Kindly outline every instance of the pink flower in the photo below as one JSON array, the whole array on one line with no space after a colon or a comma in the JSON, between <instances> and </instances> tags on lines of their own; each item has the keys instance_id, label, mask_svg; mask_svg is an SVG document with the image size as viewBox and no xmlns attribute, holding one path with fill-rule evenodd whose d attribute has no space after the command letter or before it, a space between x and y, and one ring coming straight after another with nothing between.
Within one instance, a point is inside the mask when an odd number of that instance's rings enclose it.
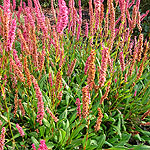
<instances>
[{"instance_id":1,"label":"pink flower","mask_svg":"<svg viewBox=\"0 0 150 150\"><path fill-rule=\"evenodd\" d=\"M4 6L3 4L4 11L4 15L6 15L8 16L8 21L9 19L8 23L10 20L10 13L11 15L10 8L10 0L4 0L3 2ZM6 17L7 16L5 16L5 17Z\"/></svg>"},{"instance_id":2,"label":"pink flower","mask_svg":"<svg viewBox=\"0 0 150 150\"><path fill-rule=\"evenodd\" d=\"M102 51L102 59L100 73L100 75L99 82L101 88L104 84L106 80L106 73L107 69L108 57L108 48L106 47L104 47Z\"/></svg>"},{"instance_id":3,"label":"pink flower","mask_svg":"<svg viewBox=\"0 0 150 150\"><path fill-rule=\"evenodd\" d=\"M115 77L115 83L117 83L117 79Z\"/></svg>"},{"instance_id":4,"label":"pink flower","mask_svg":"<svg viewBox=\"0 0 150 150\"><path fill-rule=\"evenodd\" d=\"M31 25L34 29L35 27L35 22L33 18L29 7L26 7L25 9L27 16L28 21Z\"/></svg>"},{"instance_id":5,"label":"pink flower","mask_svg":"<svg viewBox=\"0 0 150 150\"><path fill-rule=\"evenodd\" d=\"M11 22L11 24L8 35L7 49L7 51L10 51L12 48L13 43L15 39L15 35L16 25L16 19L13 19Z\"/></svg>"},{"instance_id":6,"label":"pink flower","mask_svg":"<svg viewBox=\"0 0 150 150\"><path fill-rule=\"evenodd\" d=\"M52 75L50 71L49 76L49 81L51 88L53 85Z\"/></svg>"},{"instance_id":7,"label":"pink flower","mask_svg":"<svg viewBox=\"0 0 150 150\"><path fill-rule=\"evenodd\" d=\"M45 140L41 140L40 143L38 150L48 150L48 149L45 143Z\"/></svg>"},{"instance_id":8,"label":"pink flower","mask_svg":"<svg viewBox=\"0 0 150 150\"><path fill-rule=\"evenodd\" d=\"M21 136L24 137L25 134L22 128L22 127L19 126L19 124L16 124L16 128L17 128Z\"/></svg>"},{"instance_id":9,"label":"pink flower","mask_svg":"<svg viewBox=\"0 0 150 150\"><path fill-rule=\"evenodd\" d=\"M13 10L17 9L16 8L16 0L13 0Z\"/></svg>"},{"instance_id":10,"label":"pink flower","mask_svg":"<svg viewBox=\"0 0 150 150\"><path fill-rule=\"evenodd\" d=\"M54 116L54 114L50 111L48 107L46 109L48 113L49 113L52 118L52 120L53 118L55 122L58 122L58 118Z\"/></svg>"},{"instance_id":11,"label":"pink flower","mask_svg":"<svg viewBox=\"0 0 150 150\"><path fill-rule=\"evenodd\" d=\"M135 97L137 93L137 91L135 91L134 96Z\"/></svg>"},{"instance_id":12,"label":"pink flower","mask_svg":"<svg viewBox=\"0 0 150 150\"><path fill-rule=\"evenodd\" d=\"M84 71L86 76L88 69L89 65L89 61L91 58L91 54L87 59L87 62L86 60Z\"/></svg>"},{"instance_id":13,"label":"pink flower","mask_svg":"<svg viewBox=\"0 0 150 150\"><path fill-rule=\"evenodd\" d=\"M45 111L44 110L44 103L42 98L42 94L39 87L37 82L35 78L33 77L35 76L31 76L33 84L34 84L34 86L36 93L36 97L38 100L38 107L37 105L38 109L37 115L38 113L37 118L37 123L38 121L41 126L42 124L42 120L44 116Z\"/></svg>"},{"instance_id":14,"label":"pink flower","mask_svg":"<svg viewBox=\"0 0 150 150\"><path fill-rule=\"evenodd\" d=\"M33 143L32 145L32 149L35 150L36 150L35 144Z\"/></svg>"},{"instance_id":15,"label":"pink flower","mask_svg":"<svg viewBox=\"0 0 150 150\"><path fill-rule=\"evenodd\" d=\"M148 9L145 14L144 14L140 17L140 21L141 21L148 15L149 11Z\"/></svg>"},{"instance_id":16,"label":"pink flower","mask_svg":"<svg viewBox=\"0 0 150 150\"><path fill-rule=\"evenodd\" d=\"M62 34L64 29L67 27L68 21L68 9L64 0L60 0L58 1L59 7L59 11L57 23L57 32L61 34Z\"/></svg>"},{"instance_id":17,"label":"pink flower","mask_svg":"<svg viewBox=\"0 0 150 150\"><path fill-rule=\"evenodd\" d=\"M140 0L137 0L136 3L137 11L139 11Z\"/></svg>"},{"instance_id":18,"label":"pink flower","mask_svg":"<svg viewBox=\"0 0 150 150\"><path fill-rule=\"evenodd\" d=\"M21 71L23 70L22 67L22 65L18 57L17 52L14 48L13 52L13 56L16 63L16 64Z\"/></svg>"},{"instance_id":19,"label":"pink flower","mask_svg":"<svg viewBox=\"0 0 150 150\"><path fill-rule=\"evenodd\" d=\"M127 81L127 73L126 72L124 79L126 83Z\"/></svg>"},{"instance_id":20,"label":"pink flower","mask_svg":"<svg viewBox=\"0 0 150 150\"><path fill-rule=\"evenodd\" d=\"M47 37L48 36L48 32L47 27L45 24L45 17L43 13L41 13L40 9L40 5L38 1L39 0L33 0L34 2L35 7L35 11L37 19L38 24L39 24L41 29L42 29L44 37Z\"/></svg>"},{"instance_id":21,"label":"pink flower","mask_svg":"<svg viewBox=\"0 0 150 150\"><path fill-rule=\"evenodd\" d=\"M75 103L77 106L77 115L79 116L79 120L81 120L81 111L80 104L81 106L80 101L80 100L81 99L77 98Z\"/></svg>"},{"instance_id":22,"label":"pink flower","mask_svg":"<svg viewBox=\"0 0 150 150\"><path fill-rule=\"evenodd\" d=\"M32 0L28 0L28 6L31 7L32 7Z\"/></svg>"},{"instance_id":23,"label":"pink flower","mask_svg":"<svg viewBox=\"0 0 150 150\"><path fill-rule=\"evenodd\" d=\"M0 127L2 125L2 121L0 119Z\"/></svg>"},{"instance_id":24,"label":"pink flower","mask_svg":"<svg viewBox=\"0 0 150 150\"><path fill-rule=\"evenodd\" d=\"M0 141L0 150L3 150L4 148L5 137L5 133L6 131L4 126L1 131L1 133L0 138L1 136Z\"/></svg>"},{"instance_id":25,"label":"pink flower","mask_svg":"<svg viewBox=\"0 0 150 150\"><path fill-rule=\"evenodd\" d=\"M101 6L102 4L99 0L95 0L94 2L95 6L95 16L96 18L95 29L97 32L98 26L99 28L100 16Z\"/></svg>"},{"instance_id":26,"label":"pink flower","mask_svg":"<svg viewBox=\"0 0 150 150\"><path fill-rule=\"evenodd\" d=\"M133 1L130 3L129 2L128 8L132 8L130 7L134 4L135 0L131 0Z\"/></svg>"},{"instance_id":27,"label":"pink flower","mask_svg":"<svg viewBox=\"0 0 150 150\"><path fill-rule=\"evenodd\" d=\"M79 40L81 29L81 22L79 21L78 29L77 34L77 42Z\"/></svg>"},{"instance_id":28,"label":"pink flower","mask_svg":"<svg viewBox=\"0 0 150 150\"><path fill-rule=\"evenodd\" d=\"M120 52L120 56L119 56L121 68L122 72L123 71L125 70L125 66L124 59L123 52Z\"/></svg>"}]
</instances>

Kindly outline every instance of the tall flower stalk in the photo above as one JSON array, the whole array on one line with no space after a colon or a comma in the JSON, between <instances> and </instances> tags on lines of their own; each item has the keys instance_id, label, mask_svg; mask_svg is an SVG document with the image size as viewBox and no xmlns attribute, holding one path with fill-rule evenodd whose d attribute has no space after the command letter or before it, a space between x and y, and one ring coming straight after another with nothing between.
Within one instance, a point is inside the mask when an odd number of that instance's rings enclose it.
<instances>
[{"instance_id":1,"label":"tall flower stalk","mask_svg":"<svg viewBox=\"0 0 150 150\"><path fill-rule=\"evenodd\" d=\"M40 125L42 125L42 121L45 113L44 108L44 104L41 91L35 78L33 77L35 76L31 76L32 82L34 85L35 90L37 99L38 99L37 108L38 106L37 119L37 123L38 121Z\"/></svg>"}]
</instances>

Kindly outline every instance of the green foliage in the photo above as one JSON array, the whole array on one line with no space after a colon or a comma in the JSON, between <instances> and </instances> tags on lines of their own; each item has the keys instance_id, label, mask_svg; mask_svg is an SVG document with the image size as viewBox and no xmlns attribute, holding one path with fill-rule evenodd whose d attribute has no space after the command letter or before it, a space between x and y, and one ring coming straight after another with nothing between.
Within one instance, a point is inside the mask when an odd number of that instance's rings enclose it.
<instances>
[{"instance_id":1,"label":"green foliage","mask_svg":"<svg viewBox=\"0 0 150 150\"><path fill-rule=\"evenodd\" d=\"M126 35L126 29L122 28L116 35L111 50L110 46L112 31L110 27L107 38L104 31L100 26L92 36L89 30L88 37L84 36L84 29L80 34L79 40L77 40L77 34L73 35L73 31L68 31L67 27L62 35L56 32L55 23L52 27L46 21L40 22L35 10L31 8L35 27L33 27L30 21L24 19L29 19L26 12L22 10L20 18L14 13L11 17L17 21L17 26L15 31L15 38L10 51L6 51L11 35L7 36L5 29L3 34L3 29L12 22L0 22L0 47L0 95L0 121L2 121L2 125L0 125L0 132L3 126L6 128L4 149L31 149L32 143L38 150L41 139L45 140L47 148L57 150L77 149L92 150L106 149L115 150L135 149L139 150L150 149L150 137L149 126L144 125L150 121L150 117L147 115L142 119L143 115L150 110L150 58L149 53L145 51L149 49L149 41L142 40L143 47L142 56L139 61L135 60L131 75L128 73L133 62L136 46L140 49L139 42L139 34L130 32L127 40L123 41ZM102 75L102 67L104 56L103 54L106 47L108 48L108 57L113 59L112 64L107 60L106 81L103 86L100 86L99 80ZM87 117L83 118L84 106L84 94L83 89L86 85L88 88L88 95L85 96L88 100L88 113ZM94 76L94 87L89 91L89 70L93 67ZM44 115L42 119L42 124L39 124L37 116L42 108L39 103L42 103L44 108ZM77 107L76 100L78 97L81 102L81 120L77 114ZM134 38L134 34L136 34L138 43L129 52L129 46ZM120 52L123 52L123 58L125 65L125 69L121 71L122 63L120 59ZM16 126L17 122L21 126L25 135L22 137ZM91 60L87 63L87 59L92 56L91 51L94 50L94 62L89 63ZM89 64L87 75L84 70L87 64ZM101 26L105 27L105 15ZM44 26L48 31L47 35L44 34ZM97 131L95 126L96 122L100 126ZM13 49L16 49L18 58L14 54ZM105 96L104 101L100 105L100 100ZM43 5L48 6L49 2L45 3L42 1ZM28 48L30 50L30 54L25 53ZM22 110L24 107L25 113L24 117ZM29 77L31 80L31 87L29 84ZM75 29L78 32L78 23ZM19 105L20 99L23 108ZM94 22L90 27L95 27ZM23 39L19 34L20 29ZM24 76L25 82L21 81ZM90 43L93 37L93 44ZM14 65L10 60L14 60ZM101 114L97 111L101 109ZM19 62L22 66L22 69L19 65ZM4 12L2 10L2 17ZM14 114L16 109L16 116ZM127 74L127 80L125 77ZM35 81L37 82L35 87Z\"/></svg>"}]
</instances>

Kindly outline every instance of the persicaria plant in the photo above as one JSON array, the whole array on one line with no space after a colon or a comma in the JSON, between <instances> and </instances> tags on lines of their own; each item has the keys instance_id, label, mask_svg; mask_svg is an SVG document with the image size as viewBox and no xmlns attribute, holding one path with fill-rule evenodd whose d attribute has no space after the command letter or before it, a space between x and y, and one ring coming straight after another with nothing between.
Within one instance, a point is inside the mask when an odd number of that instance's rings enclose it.
<instances>
[{"instance_id":1,"label":"persicaria plant","mask_svg":"<svg viewBox=\"0 0 150 150\"><path fill-rule=\"evenodd\" d=\"M11 149L55 150L62 149L81 149L85 150L104 149L150 149L150 134L149 130L150 120L150 67L149 38L145 38L142 28L144 22L144 18L149 14L149 9L145 14L141 14L140 9L140 0L107 0L107 6L104 5L105 0L89 0L89 9L88 11L89 19L83 19L83 9L81 4L81 0L78 1L78 8L75 8L75 4L74 0L70 0L67 7L65 0L58 0L58 6L51 0L51 17L46 17L38 0L28 0L27 3L21 1L17 9L16 6L16 1L3 0L3 5L0 5L0 107L0 150ZM138 34L134 31L138 31Z\"/></svg>"}]
</instances>

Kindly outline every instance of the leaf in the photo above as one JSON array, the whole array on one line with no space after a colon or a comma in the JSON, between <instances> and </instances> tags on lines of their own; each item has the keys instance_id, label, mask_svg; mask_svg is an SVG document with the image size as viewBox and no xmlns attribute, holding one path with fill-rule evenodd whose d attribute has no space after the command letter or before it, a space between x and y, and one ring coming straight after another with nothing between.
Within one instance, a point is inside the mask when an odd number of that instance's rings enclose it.
<instances>
[{"instance_id":1,"label":"leaf","mask_svg":"<svg viewBox=\"0 0 150 150\"><path fill-rule=\"evenodd\" d=\"M40 127L40 132L41 136L44 136L45 131L45 127L43 126Z\"/></svg>"},{"instance_id":2,"label":"leaf","mask_svg":"<svg viewBox=\"0 0 150 150\"><path fill-rule=\"evenodd\" d=\"M97 146L98 144L97 150L98 148L101 149L104 144L106 139L106 135L104 134L105 135L101 135L101 136L97 138Z\"/></svg>"},{"instance_id":3,"label":"leaf","mask_svg":"<svg viewBox=\"0 0 150 150\"><path fill-rule=\"evenodd\" d=\"M43 123L46 127L50 128L50 124L47 119L43 118Z\"/></svg>"},{"instance_id":4,"label":"leaf","mask_svg":"<svg viewBox=\"0 0 150 150\"><path fill-rule=\"evenodd\" d=\"M77 113L73 113L73 114L70 120L70 124L75 120L77 115L75 114Z\"/></svg>"},{"instance_id":5,"label":"leaf","mask_svg":"<svg viewBox=\"0 0 150 150\"><path fill-rule=\"evenodd\" d=\"M66 132L62 129L59 130L60 136L62 138L59 138L59 143L60 141L62 145L66 135Z\"/></svg>"},{"instance_id":6,"label":"leaf","mask_svg":"<svg viewBox=\"0 0 150 150\"><path fill-rule=\"evenodd\" d=\"M50 142L46 143L46 144L49 150L50 149L51 149L55 146L53 142Z\"/></svg>"},{"instance_id":7,"label":"leaf","mask_svg":"<svg viewBox=\"0 0 150 150\"><path fill-rule=\"evenodd\" d=\"M131 134L124 133L123 135L122 133L122 139L118 142L116 146L124 146L129 140L131 136Z\"/></svg>"},{"instance_id":8,"label":"leaf","mask_svg":"<svg viewBox=\"0 0 150 150\"><path fill-rule=\"evenodd\" d=\"M34 143L36 147L39 147L39 143L36 139L36 138L32 136L31 139L33 143Z\"/></svg>"},{"instance_id":9,"label":"leaf","mask_svg":"<svg viewBox=\"0 0 150 150\"><path fill-rule=\"evenodd\" d=\"M137 146L136 146L131 147L135 150L150 150L150 146L144 145L139 145Z\"/></svg>"},{"instance_id":10,"label":"leaf","mask_svg":"<svg viewBox=\"0 0 150 150\"><path fill-rule=\"evenodd\" d=\"M116 132L117 130L117 134L121 137L120 138L122 137L120 130L121 129L117 126L113 125L111 125L115 130Z\"/></svg>"},{"instance_id":11,"label":"leaf","mask_svg":"<svg viewBox=\"0 0 150 150\"><path fill-rule=\"evenodd\" d=\"M76 128L72 133L70 139L71 139L75 138L78 134L85 126L85 124L82 124Z\"/></svg>"},{"instance_id":12,"label":"leaf","mask_svg":"<svg viewBox=\"0 0 150 150\"><path fill-rule=\"evenodd\" d=\"M60 115L60 119L66 119L67 117L67 109L65 109L65 111Z\"/></svg>"},{"instance_id":13,"label":"leaf","mask_svg":"<svg viewBox=\"0 0 150 150\"><path fill-rule=\"evenodd\" d=\"M128 148L124 147L113 147L109 149L107 150L128 150Z\"/></svg>"},{"instance_id":14,"label":"leaf","mask_svg":"<svg viewBox=\"0 0 150 150\"><path fill-rule=\"evenodd\" d=\"M66 147L66 149L70 148L70 149L74 147L76 147L80 145L81 145L83 139L79 138L81 139L77 139L73 140L72 141L70 145Z\"/></svg>"},{"instance_id":15,"label":"leaf","mask_svg":"<svg viewBox=\"0 0 150 150\"><path fill-rule=\"evenodd\" d=\"M33 136L37 138L38 138L38 136L37 132L33 132L29 133L29 136Z\"/></svg>"}]
</instances>

